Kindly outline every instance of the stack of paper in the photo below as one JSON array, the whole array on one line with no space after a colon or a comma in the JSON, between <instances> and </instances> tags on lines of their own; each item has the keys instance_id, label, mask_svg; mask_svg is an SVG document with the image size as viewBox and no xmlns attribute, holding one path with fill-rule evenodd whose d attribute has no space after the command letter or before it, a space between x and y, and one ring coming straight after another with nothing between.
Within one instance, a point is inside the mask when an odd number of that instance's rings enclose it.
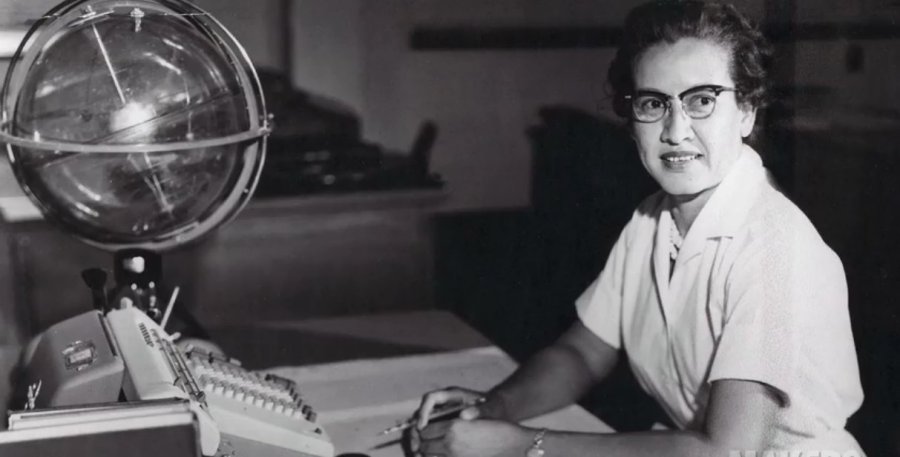
<instances>
[{"instance_id":1,"label":"stack of paper","mask_svg":"<svg viewBox=\"0 0 900 457\"><path fill-rule=\"evenodd\" d=\"M32 457L62 455L74 457L90 457L112 455L127 455L131 457L200 457L200 452L196 419L186 402L178 400L159 400L89 405L14 412L9 413L9 431L0 432L0 455L7 457Z\"/></svg>"}]
</instances>

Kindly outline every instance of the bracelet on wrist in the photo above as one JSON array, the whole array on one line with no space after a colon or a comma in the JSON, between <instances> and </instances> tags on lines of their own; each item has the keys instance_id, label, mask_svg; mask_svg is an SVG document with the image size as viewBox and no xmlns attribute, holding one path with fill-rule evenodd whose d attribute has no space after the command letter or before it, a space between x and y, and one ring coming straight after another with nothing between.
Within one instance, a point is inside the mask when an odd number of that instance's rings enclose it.
<instances>
[{"instance_id":1,"label":"bracelet on wrist","mask_svg":"<svg viewBox=\"0 0 900 457\"><path fill-rule=\"evenodd\" d=\"M547 432L547 428L539 429L532 439L532 444L526 452L524 457L544 457L545 453L543 446L544 437Z\"/></svg>"}]
</instances>

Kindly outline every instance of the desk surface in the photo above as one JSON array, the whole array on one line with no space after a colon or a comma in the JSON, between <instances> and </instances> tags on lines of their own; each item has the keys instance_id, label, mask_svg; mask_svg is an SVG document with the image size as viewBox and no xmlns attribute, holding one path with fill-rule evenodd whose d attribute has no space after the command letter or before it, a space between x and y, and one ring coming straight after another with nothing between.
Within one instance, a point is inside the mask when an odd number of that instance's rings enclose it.
<instances>
[{"instance_id":1,"label":"desk surface","mask_svg":"<svg viewBox=\"0 0 900 457\"><path fill-rule=\"evenodd\" d=\"M342 341L341 336L351 337L357 348L365 344L386 347L393 345L404 350L411 347L425 354L375 357L359 352L355 353L366 358L300 366L283 366L265 370L296 381L301 393L318 412L319 420L335 444L337 453L360 452L376 457L403 457L398 435L380 437L379 432L409 417L418 406L421 396L426 392L448 386L460 386L480 390L488 390L514 371L516 364L511 358L453 315L444 311L431 311L309 320L298 322L283 322L277 325L302 335L310 332L328 336L327 340L333 343ZM598 419L578 406L571 407L528 421L526 425L573 431L608 432L612 430ZM289 352L303 351L310 347L293 341L280 341L279 346L292 348ZM13 363L18 350L11 348L5 352L0 351L0 362ZM276 323L256 323L270 331ZM307 338L299 340L314 345L316 340ZM255 340L244 340L244 344L253 347ZM417 329L413 331L398 331L398 329Z\"/></svg>"},{"instance_id":2,"label":"desk surface","mask_svg":"<svg viewBox=\"0 0 900 457\"><path fill-rule=\"evenodd\" d=\"M475 349L382 359L370 359L297 367L282 367L269 370L296 381L302 393L319 413L319 420L335 444L337 453L360 452L375 457L399 457L403 455L398 436L378 436L379 432L409 417L418 406L422 393L448 386L461 386L479 390L487 390L510 374L516 367L516 362L494 346ZM613 431L601 421L578 406L570 406L559 411L527 421L526 425L585 432L608 432Z\"/></svg>"}]
</instances>

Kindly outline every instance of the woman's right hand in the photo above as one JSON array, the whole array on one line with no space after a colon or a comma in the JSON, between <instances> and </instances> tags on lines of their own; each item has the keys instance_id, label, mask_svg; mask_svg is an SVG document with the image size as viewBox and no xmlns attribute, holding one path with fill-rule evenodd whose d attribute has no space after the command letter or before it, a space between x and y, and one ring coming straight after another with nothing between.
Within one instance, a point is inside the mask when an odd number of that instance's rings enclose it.
<instances>
[{"instance_id":1,"label":"woman's right hand","mask_svg":"<svg viewBox=\"0 0 900 457\"><path fill-rule=\"evenodd\" d=\"M469 404L473 405L460 412L459 417L465 420L472 420L482 417L481 405L475 405L485 398L484 393L469 389L460 387L450 387L439 390L430 392L424 395L422 399L419 407L415 414L417 421L416 428L420 430L424 428L428 425L429 418L441 404L450 407L461 404Z\"/></svg>"},{"instance_id":2,"label":"woman's right hand","mask_svg":"<svg viewBox=\"0 0 900 457\"><path fill-rule=\"evenodd\" d=\"M443 389L430 392L424 395L418 408L414 415L417 424L410 429L409 442L411 450L415 453L417 452L421 441L420 432L428 425L430 416L442 405L473 404L459 413L459 418L465 420L473 420L486 417L484 408L490 406L485 404L475 404L485 397L485 393L459 387L449 387Z\"/></svg>"}]
</instances>

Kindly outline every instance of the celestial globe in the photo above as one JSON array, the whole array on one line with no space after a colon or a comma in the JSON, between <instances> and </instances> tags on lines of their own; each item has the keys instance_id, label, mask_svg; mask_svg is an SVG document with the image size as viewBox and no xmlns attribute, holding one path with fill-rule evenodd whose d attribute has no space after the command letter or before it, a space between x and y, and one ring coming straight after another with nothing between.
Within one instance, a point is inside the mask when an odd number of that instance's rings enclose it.
<instances>
[{"instance_id":1,"label":"celestial globe","mask_svg":"<svg viewBox=\"0 0 900 457\"><path fill-rule=\"evenodd\" d=\"M257 76L243 48L221 24L201 9L180 0L80 0L63 2L33 24L10 64L0 96L0 139L5 144L16 179L47 219L90 244L109 250L132 248L160 251L195 239L233 218L251 197L263 164L269 121Z\"/></svg>"}]
</instances>

